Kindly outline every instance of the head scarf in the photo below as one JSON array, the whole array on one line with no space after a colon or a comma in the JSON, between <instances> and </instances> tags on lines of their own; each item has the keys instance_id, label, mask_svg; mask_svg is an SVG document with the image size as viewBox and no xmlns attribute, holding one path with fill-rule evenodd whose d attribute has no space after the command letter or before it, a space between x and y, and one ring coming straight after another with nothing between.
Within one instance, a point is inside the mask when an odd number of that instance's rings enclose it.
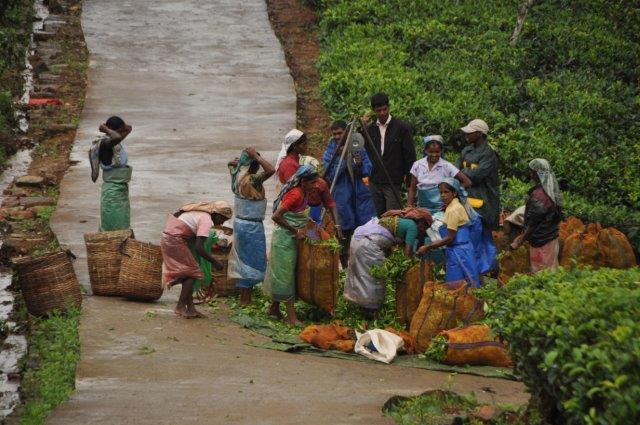
<instances>
[{"instance_id":1,"label":"head scarf","mask_svg":"<svg viewBox=\"0 0 640 425\"><path fill-rule=\"evenodd\" d=\"M196 211L205 212L209 214L217 213L230 220L233 214L231 205L225 201L216 201L214 202L199 202L186 204L182 206L179 210L180 213L192 211Z\"/></svg>"},{"instance_id":2,"label":"head scarf","mask_svg":"<svg viewBox=\"0 0 640 425\"><path fill-rule=\"evenodd\" d=\"M440 135L431 135L423 138L423 148L425 148L428 142L434 141L440 145L441 149L444 148L444 140L442 136Z\"/></svg>"},{"instance_id":3,"label":"head scarf","mask_svg":"<svg viewBox=\"0 0 640 425\"><path fill-rule=\"evenodd\" d=\"M411 219L415 221L420 220L425 220L429 226L432 224L433 220L431 213L425 208L408 207L401 210L390 210L382 214L381 218L399 217L402 218Z\"/></svg>"},{"instance_id":4,"label":"head scarf","mask_svg":"<svg viewBox=\"0 0 640 425\"><path fill-rule=\"evenodd\" d=\"M536 158L529 162L529 168L536 173L539 178L544 191L553 201L557 206L561 206L562 204L559 185L548 161L540 158Z\"/></svg>"},{"instance_id":5,"label":"head scarf","mask_svg":"<svg viewBox=\"0 0 640 425\"><path fill-rule=\"evenodd\" d=\"M301 131L296 129L292 129L285 135L284 140L282 144L281 150L278 155L275 168L278 169L281 162L286 156L288 151L290 147L300 139L305 134Z\"/></svg>"},{"instance_id":6,"label":"head scarf","mask_svg":"<svg viewBox=\"0 0 640 425\"><path fill-rule=\"evenodd\" d=\"M230 167L231 180L232 190L235 195L238 196L240 195L240 183L242 173L247 170L253 161L253 159L249 156L245 150L243 150L235 167Z\"/></svg>"},{"instance_id":7,"label":"head scarf","mask_svg":"<svg viewBox=\"0 0 640 425\"><path fill-rule=\"evenodd\" d=\"M458 180L452 177L447 177L441 182L447 184L453 188L460 202L466 210L470 220L473 220L478 214L469 204L467 200L468 195L465 189L463 188Z\"/></svg>"},{"instance_id":8,"label":"head scarf","mask_svg":"<svg viewBox=\"0 0 640 425\"><path fill-rule=\"evenodd\" d=\"M317 169L310 165L301 165L297 170L293 176L284 184L277 197L273 204L273 213L277 210L285 194L295 187L297 187L300 183L301 179L315 175L317 175Z\"/></svg>"}]
</instances>

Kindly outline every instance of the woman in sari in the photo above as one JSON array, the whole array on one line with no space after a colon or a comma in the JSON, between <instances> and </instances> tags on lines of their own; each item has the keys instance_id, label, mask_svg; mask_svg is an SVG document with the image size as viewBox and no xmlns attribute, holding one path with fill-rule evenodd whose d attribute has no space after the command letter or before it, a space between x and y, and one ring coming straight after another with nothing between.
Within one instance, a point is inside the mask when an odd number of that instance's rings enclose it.
<instances>
[{"instance_id":1,"label":"woman in sari","mask_svg":"<svg viewBox=\"0 0 640 425\"><path fill-rule=\"evenodd\" d=\"M229 167L232 180L232 190L235 196L235 216L233 224L234 238L228 264L228 278L236 280L236 286L240 293L240 305L249 305L251 301L251 292L253 287L264 280L267 265L265 233L263 223L266 210L266 201L263 183L275 173L275 168L258 154L254 148L250 147L243 151L238 159L229 163ZM261 166L263 171L259 172Z\"/></svg>"},{"instance_id":2,"label":"woman in sari","mask_svg":"<svg viewBox=\"0 0 640 425\"><path fill-rule=\"evenodd\" d=\"M89 156L92 171L91 175L93 183L98 179L100 169L102 170L103 182L101 189L100 216L100 231L124 230L130 228L130 214L129 183L131 179L132 169L128 164L128 156L123 141L132 132L132 127L126 124L120 117L112 116L105 123L100 125L99 130L103 134L94 140L89 151Z\"/></svg>"},{"instance_id":3,"label":"woman in sari","mask_svg":"<svg viewBox=\"0 0 640 425\"><path fill-rule=\"evenodd\" d=\"M381 265L395 244L404 246L405 254L412 255L418 242L424 240L426 230L432 222L431 214L426 209L416 208L408 208L404 210L388 211L381 219L373 218L367 223L355 229L350 246L347 275L344 290L345 299L360 306L363 310L366 317L372 317L379 308L384 298L386 289L384 284L370 274L371 267Z\"/></svg>"},{"instance_id":4,"label":"woman in sari","mask_svg":"<svg viewBox=\"0 0 640 425\"><path fill-rule=\"evenodd\" d=\"M308 165L303 165L298 168L293 176L286 182L274 203L272 220L276 223L272 236L270 259L265 286L265 290L271 297L273 301L269 309L269 315L281 319L280 302L285 302L287 311L286 322L293 325L299 325L294 307L295 295L295 285L298 241L305 237L303 229L309 220L308 195L313 189L314 182L318 177L316 169Z\"/></svg>"},{"instance_id":5,"label":"woman in sari","mask_svg":"<svg viewBox=\"0 0 640 425\"><path fill-rule=\"evenodd\" d=\"M223 201L209 203L198 203L188 204L182 207L176 213L168 215L161 241L161 248L163 259L163 283L169 288L180 283L182 286L175 313L184 318L191 318L204 317L195 308L193 301L193 286L194 280L203 278L204 274L190 250L189 242L195 239L195 250L199 256L206 259L219 271L224 267L214 256L204 248L211 229L215 225L220 225L232 217L232 210L230 205Z\"/></svg>"},{"instance_id":6,"label":"woman in sari","mask_svg":"<svg viewBox=\"0 0 640 425\"><path fill-rule=\"evenodd\" d=\"M531 269L533 273L546 269L556 270L558 266L559 242L558 243L559 225L562 217L561 208L562 203L559 186L554 174L547 159L533 159L529 164L530 177L536 183L529 191L524 213L524 232L516 238L511 245L511 249L516 249L526 241L530 243L530 255Z\"/></svg>"},{"instance_id":7,"label":"woman in sari","mask_svg":"<svg viewBox=\"0 0 640 425\"><path fill-rule=\"evenodd\" d=\"M425 245L418 250L418 255L423 255L432 250L442 247L446 247L446 271L445 282L449 283L465 281L467 285L476 287L480 286L480 275L478 268L475 249L471 241L471 229L470 225L476 214L466 201L466 192L461 187L459 181L453 178L446 178L439 186L442 201L445 206L444 225L440 227L441 240Z\"/></svg>"}]
</instances>

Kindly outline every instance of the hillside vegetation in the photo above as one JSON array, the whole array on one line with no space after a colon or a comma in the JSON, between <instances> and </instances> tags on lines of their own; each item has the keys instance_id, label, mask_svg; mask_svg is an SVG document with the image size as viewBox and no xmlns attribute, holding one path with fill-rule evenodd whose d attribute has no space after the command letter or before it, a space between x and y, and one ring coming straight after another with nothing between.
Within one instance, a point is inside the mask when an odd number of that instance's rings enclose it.
<instances>
[{"instance_id":1,"label":"hillside vegetation","mask_svg":"<svg viewBox=\"0 0 640 425\"><path fill-rule=\"evenodd\" d=\"M22 82L20 71L24 65L25 55L25 49L29 40L29 26L33 15L32 0L1 0L0 5L0 166L5 162L6 156L5 148L12 135L13 119L12 96L20 92Z\"/></svg>"},{"instance_id":2,"label":"hillside vegetation","mask_svg":"<svg viewBox=\"0 0 640 425\"><path fill-rule=\"evenodd\" d=\"M315 3L322 31L322 49L318 65L321 75L321 92L328 111L341 118L368 110L368 97L378 91L386 91L391 97L393 113L409 121L416 131L416 143L423 135L439 133L448 141L450 159L463 143L458 128L473 118L484 118L491 128L490 141L500 155L505 208L521 205L527 185L522 182L528 161L535 157L546 157L552 164L564 190L567 213L619 227L638 243L637 234L640 221L640 144L638 138L640 127L640 100L638 84L640 75L640 10L633 0L540 1L531 8L517 44L513 47L510 42L521 1L506 0L468 1L396 0L381 2L366 0L324 0Z\"/></svg>"}]
</instances>

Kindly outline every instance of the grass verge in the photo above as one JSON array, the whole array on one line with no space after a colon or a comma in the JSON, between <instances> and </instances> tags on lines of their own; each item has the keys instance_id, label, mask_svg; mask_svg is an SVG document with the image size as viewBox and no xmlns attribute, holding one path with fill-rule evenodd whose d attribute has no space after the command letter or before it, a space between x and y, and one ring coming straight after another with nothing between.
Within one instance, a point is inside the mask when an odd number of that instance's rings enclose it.
<instances>
[{"instance_id":1,"label":"grass verge","mask_svg":"<svg viewBox=\"0 0 640 425\"><path fill-rule=\"evenodd\" d=\"M22 408L20 424L31 425L43 424L47 416L54 408L68 400L75 388L75 376L76 368L80 355L80 345L78 328L80 316L80 309L72 308L63 313L57 313L45 318L32 319L29 340L29 353L26 360L30 367L25 371L22 381L22 393L28 400Z\"/></svg>"}]
</instances>

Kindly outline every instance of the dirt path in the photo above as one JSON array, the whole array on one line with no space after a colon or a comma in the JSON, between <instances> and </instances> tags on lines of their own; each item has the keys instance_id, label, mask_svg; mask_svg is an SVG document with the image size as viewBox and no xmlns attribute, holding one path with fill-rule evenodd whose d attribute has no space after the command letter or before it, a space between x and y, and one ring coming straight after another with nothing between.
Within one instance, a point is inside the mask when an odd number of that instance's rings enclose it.
<instances>
[{"instance_id":1,"label":"dirt path","mask_svg":"<svg viewBox=\"0 0 640 425\"><path fill-rule=\"evenodd\" d=\"M295 124L296 97L280 46L269 25L264 1L142 0L84 0L83 25L91 59L86 103L71 160L78 161L64 177L58 209L52 224L62 245L79 255L75 265L82 284L88 285L82 234L98 228L99 185L90 183L86 151L99 123L112 114L120 114L135 127L127 143L134 174L131 186L132 220L137 239L158 242L165 214L186 201L197 199L231 199L225 162L249 142L273 159L282 134ZM225 311L212 312L207 320L187 321L173 317L172 304L176 293L168 293L159 305L85 296L81 329L82 356L78 370L76 395L53 413L48 423L64 424L291 423L390 423L380 412L381 405L393 394L414 394L444 385L448 374L288 354L248 347L245 343L262 338L231 324ZM461 375L454 377L454 389L476 392L481 400L524 402L521 384ZM489 385L495 394L482 392Z\"/></svg>"}]
</instances>

